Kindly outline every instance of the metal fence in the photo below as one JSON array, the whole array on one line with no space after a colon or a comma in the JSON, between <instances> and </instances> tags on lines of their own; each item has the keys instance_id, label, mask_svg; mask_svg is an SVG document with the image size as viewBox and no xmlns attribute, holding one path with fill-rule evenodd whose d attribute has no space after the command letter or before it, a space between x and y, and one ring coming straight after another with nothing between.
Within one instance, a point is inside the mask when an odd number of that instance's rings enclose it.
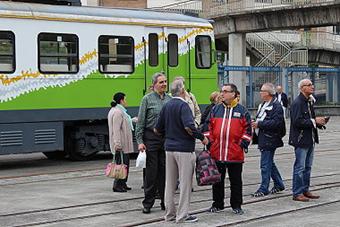
<instances>
[{"instance_id":1,"label":"metal fence","mask_svg":"<svg viewBox=\"0 0 340 227\"><path fill-rule=\"evenodd\" d=\"M273 83L275 85L282 85L285 93L287 93L289 100L292 101L300 93L297 85L299 81L306 78L311 79L315 87L315 91L314 95L317 100L316 104L320 106L325 105L340 105L340 79L340 68L326 68L304 67L289 67L285 68L277 67L262 67L240 66L221 66L219 69L219 85L221 86L225 83L229 83L229 73L232 71L241 71L245 72L246 80L245 88L246 92L246 101L245 105L249 108L256 108L261 101L259 93L262 85L267 82Z\"/></svg>"}]
</instances>

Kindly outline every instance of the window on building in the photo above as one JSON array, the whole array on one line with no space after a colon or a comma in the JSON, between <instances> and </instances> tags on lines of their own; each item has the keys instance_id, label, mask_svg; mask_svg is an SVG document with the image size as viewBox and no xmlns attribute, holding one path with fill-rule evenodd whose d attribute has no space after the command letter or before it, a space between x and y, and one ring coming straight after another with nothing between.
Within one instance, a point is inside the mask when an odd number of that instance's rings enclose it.
<instances>
[{"instance_id":1,"label":"window on building","mask_svg":"<svg viewBox=\"0 0 340 227\"><path fill-rule=\"evenodd\" d=\"M178 64L178 36L175 34L169 34L168 37L168 65L172 67L176 67Z\"/></svg>"},{"instance_id":2,"label":"window on building","mask_svg":"<svg viewBox=\"0 0 340 227\"><path fill-rule=\"evenodd\" d=\"M13 32L7 31L0 31L0 72L3 73L13 73L15 70L15 36Z\"/></svg>"},{"instance_id":3,"label":"window on building","mask_svg":"<svg viewBox=\"0 0 340 227\"><path fill-rule=\"evenodd\" d=\"M78 37L73 34L67 34L45 33L40 33L38 37L38 63L39 71L43 73L77 73L79 70L79 66Z\"/></svg>"},{"instance_id":4,"label":"window on building","mask_svg":"<svg viewBox=\"0 0 340 227\"><path fill-rule=\"evenodd\" d=\"M148 40L149 40L148 44L149 52L149 65L152 66L157 66L158 64L158 35L155 33L150 33L149 36Z\"/></svg>"},{"instance_id":5,"label":"window on building","mask_svg":"<svg viewBox=\"0 0 340 227\"><path fill-rule=\"evenodd\" d=\"M196 67L199 68L210 68L212 63L211 60L211 40L210 36L196 36L195 45L195 50L196 52L195 57Z\"/></svg>"},{"instance_id":6,"label":"window on building","mask_svg":"<svg viewBox=\"0 0 340 227\"><path fill-rule=\"evenodd\" d=\"M134 69L134 41L132 37L124 36L103 36L105 35L99 37L99 71L103 73L133 73Z\"/></svg>"},{"instance_id":7,"label":"window on building","mask_svg":"<svg viewBox=\"0 0 340 227\"><path fill-rule=\"evenodd\" d=\"M337 26L333 26L333 33L337 35L340 35L340 25L335 25Z\"/></svg>"}]
</instances>

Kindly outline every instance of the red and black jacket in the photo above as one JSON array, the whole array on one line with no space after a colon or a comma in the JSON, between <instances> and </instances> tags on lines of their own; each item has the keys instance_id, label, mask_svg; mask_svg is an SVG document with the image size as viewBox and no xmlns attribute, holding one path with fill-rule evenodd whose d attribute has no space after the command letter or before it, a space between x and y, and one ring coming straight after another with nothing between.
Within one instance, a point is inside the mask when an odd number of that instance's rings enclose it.
<instances>
[{"instance_id":1,"label":"red and black jacket","mask_svg":"<svg viewBox=\"0 0 340 227\"><path fill-rule=\"evenodd\" d=\"M211 111L209 121L209 131L205 134L209 139L211 144L210 149L211 154L212 158L218 161L229 162L238 162L236 163L244 162L244 149L247 149L252 137L251 117L247 109L243 106L239 104L234 100L230 106L225 105L224 103L216 105Z\"/></svg>"}]
</instances>

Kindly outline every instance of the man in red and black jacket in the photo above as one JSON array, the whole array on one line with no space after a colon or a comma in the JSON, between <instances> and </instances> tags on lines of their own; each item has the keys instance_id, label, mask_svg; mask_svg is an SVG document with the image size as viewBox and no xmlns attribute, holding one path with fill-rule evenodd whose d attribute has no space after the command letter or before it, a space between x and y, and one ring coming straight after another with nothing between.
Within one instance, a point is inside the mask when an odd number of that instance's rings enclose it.
<instances>
[{"instance_id":1,"label":"man in red and black jacket","mask_svg":"<svg viewBox=\"0 0 340 227\"><path fill-rule=\"evenodd\" d=\"M236 98L237 88L234 84L225 84L221 91L223 99L223 103L216 105L211 111L209 120L209 131L204 135L208 136L210 143L210 152L212 157L216 162L218 168L221 175L221 181L213 185L213 203L210 212L218 212L224 209L224 199L225 195L224 188L224 181L226 173L226 169L228 169L231 190L230 203L234 213L237 214L243 214L241 207L243 201L242 196L242 168L244 160L244 155L252 138L251 118L247 109L238 103L238 99Z\"/></svg>"}]
</instances>

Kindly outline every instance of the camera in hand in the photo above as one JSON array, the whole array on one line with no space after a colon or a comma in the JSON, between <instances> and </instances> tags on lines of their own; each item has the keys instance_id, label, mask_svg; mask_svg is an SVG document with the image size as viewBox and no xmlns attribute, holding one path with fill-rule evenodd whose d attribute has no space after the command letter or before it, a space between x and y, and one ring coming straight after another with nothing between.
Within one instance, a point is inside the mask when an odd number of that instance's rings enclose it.
<instances>
[{"instance_id":1,"label":"camera in hand","mask_svg":"<svg viewBox=\"0 0 340 227\"><path fill-rule=\"evenodd\" d=\"M325 123L327 123L329 121L330 117L331 116L325 116Z\"/></svg>"}]
</instances>

